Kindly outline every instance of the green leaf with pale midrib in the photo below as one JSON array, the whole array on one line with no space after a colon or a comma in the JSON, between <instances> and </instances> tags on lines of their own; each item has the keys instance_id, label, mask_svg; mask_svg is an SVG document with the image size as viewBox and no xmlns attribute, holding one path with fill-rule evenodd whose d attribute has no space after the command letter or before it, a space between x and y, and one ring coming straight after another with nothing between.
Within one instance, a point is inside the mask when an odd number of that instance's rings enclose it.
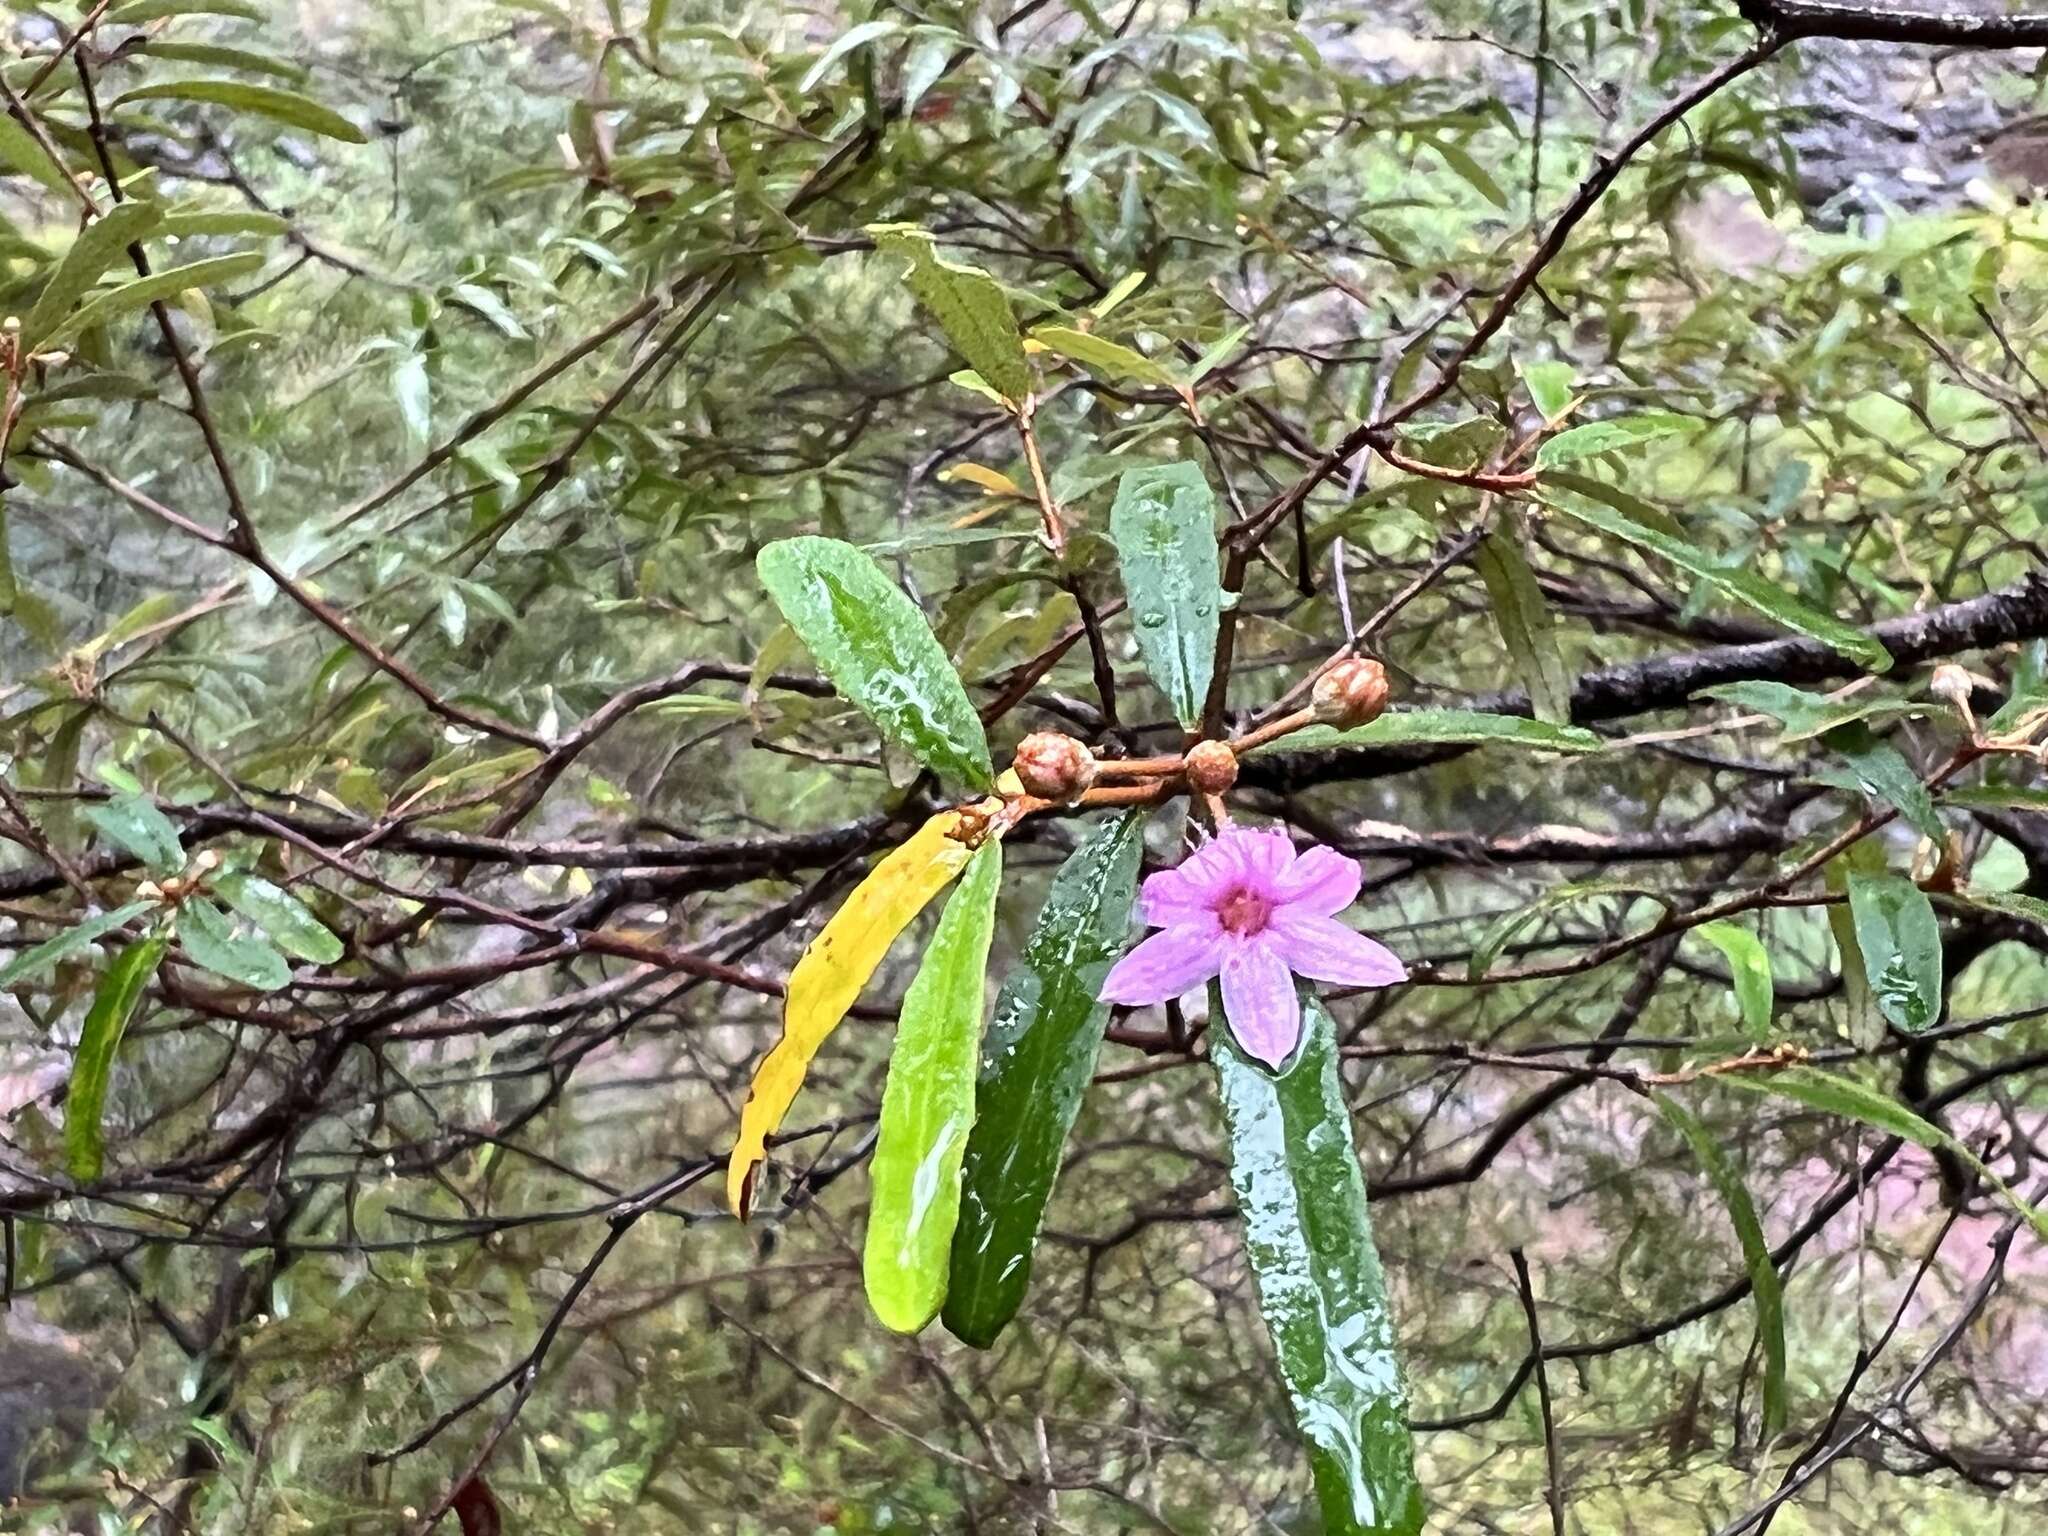
<instances>
[{"instance_id":1,"label":"green leaf with pale midrib","mask_svg":"<svg viewBox=\"0 0 2048 1536\"><path fill-rule=\"evenodd\" d=\"M66 1100L64 1138L67 1169L75 1181L86 1184L98 1179L104 1164L103 1111L113 1064L130 1020L167 947L167 940L156 936L131 945L116 956L101 981L83 1025Z\"/></svg>"},{"instance_id":2,"label":"green leaf with pale midrib","mask_svg":"<svg viewBox=\"0 0 2048 1536\"><path fill-rule=\"evenodd\" d=\"M1507 526L1490 531L1475 554L1475 563L1481 575L1501 638L1538 721L1569 725L1573 679L1565 667L1549 606L1521 548L1519 525L1510 520Z\"/></svg>"},{"instance_id":3,"label":"green leaf with pale midrib","mask_svg":"<svg viewBox=\"0 0 2048 1536\"><path fill-rule=\"evenodd\" d=\"M1224 1030L1211 1029L1210 1040L1228 1131L1231 1173L1261 1307L1308 1452L1325 1530L1331 1536L1415 1536L1425 1521L1385 1278L1374 1242L1328 1015L1311 997L1304 1005L1302 1044L1283 1072L1272 1074L1240 1052ZM1220 999L1212 987L1212 1017L1222 1019Z\"/></svg>"},{"instance_id":4,"label":"green leaf with pale midrib","mask_svg":"<svg viewBox=\"0 0 2048 1536\"><path fill-rule=\"evenodd\" d=\"M871 1173L873 1191L863 1261L866 1294L878 1318L895 1332L916 1333L936 1316L946 1296L950 1256L959 1209L961 1161L975 1116L976 1080L987 960L1001 875L1001 844L992 837L976 852L947 904L913 981L905 994L882 1103Z\"/></svg>"},{"instance_id":5,"label":"green leaf with pale midrib","mask_svg":"<svg viewBox=\"0 0 2048 1536\"><path fill-rule=\"evenodd\" d=\"M1222 603L1220 559L1216 536L1214 497L1199 466L1186 462L1130 469L1121 476L1109 519L1140 653L1153 680L1167 698L1179 722L1190 730L1198 726L1211 681Z\"/></svg>"},{"instance_id":6,"label":"green leaf with pale midrib","mask_svg":"<svg viewBox=\"0 0 2048 1536\"><path fill-rule=\"evenodd\" d=\"M211 888L233 910L251 922L282 950L295 957L320 964L332 964L344 954L344 944L303 903L271 882L255 875L232 873L216 877Z\"/></svg>"},{"instance_id":7,"label":"green leaf with pale midrib","mask_svg":"<svg viewBox=\"0 0 2048 1536\"><path fill-rule=\"evenodd\" d=\"M102 293L58 324L45 339L44 346L54 346L77 334L122 314L177 295L253 273L263 265L262 253L245 252L204 259L129 282Z\"/></svg>"},{"instance_id":8,"label":"green leaf with pale midrib","mask_svg":"<svg viewBox=\"0 0 2048 1536\"><path fill-rule=\"evenodd\" d=\"M1868 981L1883 1016L1901 1030L1918 1031L1933 1025L1942 1008L1944 958L1939 924L1927 894L1909 880L1894 875L1851 873L1848 878L1849 903Z\"/></svg>"},{"instance_id":9,"label":"green leaf with pale midrib","mask_svg":"<svg viewBox=\"0 0 2048 1536\"><path fill-rule=\"evenodd\" d=\"M984 381L1012 403L1024 400L1032 391L1032 377L1016 321L1002 287L985 272L939 259L931 236L913 226L879 224L868 229L879 251L910 259L909 285L918 299L934 316L950 342Z\"/></svg>"},{"instance_id":10,"label":"green leaf with pale midrib","mask_svg":"<svg viewBox=\"0 0 2048 1536\"><path fill-rule=\"evenodd\" d=\"M143 796L120 795L106 803L87 807L83 814L108 839L158 873L175 874L184 868L185 856L176 827L163 812Z\"/></svg>"},{"instance_id":11,"label":"green leaf with pale midrib","mask_svg":"<svg viewBox=\"0 0 2048 1536\"><path fill-rule=\"evenodd\" d=\"M1342 730L1329 726L1311 726L1258 747L1253 754L1335 748L1391 748L1439 745L1509 745L1556 753L1580 754L1598 751L1605 743L1593 731L1534 720L1524 716L1456 710L1405 710L1387 713L1365 726Z\"/></svg>"},{"instance_id":12,"label":"green leaf with pale midrib","mask_svg":"<svg viewBox=\"0 0 2048 1536\"><path fill-rule=\"evenodd\" d=\"M0 971L0 989L34 978L73 955L84 952L95 940L156 907L156 901L143 900L129 903L81 922L36 945L19 951Z\"/></svg>"},{"instance_id":13,"label":"green leaf with pale midrib","mask_svg":"<svg viewBox=\"0 0 2048 1536\"><path fill-rule=\"evenodd\" d=\"M981 790L993 786L994 775L984 728L959 679L920 612L869 556L843 541L808 536L770 543L758 555L757 569L776 606L835 686L873 721L883 736L934 770Z\"/></svg>"},{"instance_id":14,"label":"green leaf with pale midrib","mask_svg":"<svg viewBox=\"0 0 2048 1536\"><path fill-rule=\"evenodd\" d=\"M1069 1132L1095 1065L1109 1009L1094 996L1104 974L1125 946L1143 842L1143 815L1137 812L1097 826L1058 871L1020 959L1004 981L984 1043L974 1125L963 1163L960 1221L955 1231L944 1322L955 1337L987 1349L1018 1311L1029 1284L1033 1251Z\"/></svg>"},{"instance_id":15,"label":"green leaf with pale midrib","mask_svg":"<svg viewBox=\"0 0 2048 1536\"><path fill-rule=\"evenodd\" d=\"M283 957L264 939L235 935L227 918L212 902L193 896L179 905L175 932L181 947L193 963L220 976L263 991L277 991L291 982L291 970Z\"/></svg>"},{"instance_id":16,"label":"green leaf with pale midrib","mask_svg":"<svg viewBox=\"0 0 2048 1536\"><path fill-rule=\"evenodd\" d=\"M369 142L362 130L336 111L297 92L230 79L195 79L148 84L125 92L111 104L114 109L149 100L181 100L223 106L263 116L318 135L357 145Z\"/></svg>"}]
</instances>

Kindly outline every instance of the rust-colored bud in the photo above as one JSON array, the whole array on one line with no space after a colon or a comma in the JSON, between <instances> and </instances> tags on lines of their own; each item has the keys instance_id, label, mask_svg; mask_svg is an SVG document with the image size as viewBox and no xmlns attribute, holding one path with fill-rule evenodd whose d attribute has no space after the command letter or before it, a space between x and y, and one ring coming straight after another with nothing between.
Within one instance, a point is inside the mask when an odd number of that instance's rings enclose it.
<instances>
[{"instance_id":1,"label":"rust-colored bud","mask_svg":"<svg viewBox=\"0 0 2048 1536\"><path fill-rule=\"evenodd\" d=\"M1335 664L1315 680L1312 692L1312 707L1315 720L1344 729L1368 724L1382 713L1388 697L1388 684L1384 668L1379 662L1365 658L1350 658Z\"/></svg>"},{"instance_id":2,"label":"rust-colored bud","mask_svg":"<svg viewBox=\"0 0 2048 1536\"><path fill-rule=\"evenodd\" d=\"M1019 780L1028 793L1040 799L1062 802L1076 799L1094 783L1097 773L1097 762L1087 748L1073 737L1057 732L1038 732L1028 735L1019 743L1013 765Z\"/></svg>"},{"instance_id":3,"label":"rust-colored bud","mask_svg":"<svg viewBox=\"0 0 2048 1536\"><path fill-rule=\"evenodd\" d=\"M1204 795L1222 795L1235 784L1238 774L1238 763L1234 751L1222 741L1209 740L1195 744L1185 755L1185 772L1191 788Z\"/></svg>"}]
</instances>

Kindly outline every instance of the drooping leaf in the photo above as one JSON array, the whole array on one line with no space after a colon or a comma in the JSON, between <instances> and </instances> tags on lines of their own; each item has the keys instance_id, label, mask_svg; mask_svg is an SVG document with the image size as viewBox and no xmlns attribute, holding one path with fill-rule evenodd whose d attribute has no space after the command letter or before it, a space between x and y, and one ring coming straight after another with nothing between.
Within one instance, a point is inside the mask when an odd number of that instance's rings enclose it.
<instances>
[{"instance_id":1,"label":"drooping leaf","mask_svg":"<svg viewBox=\"0 0 2048 1536\"><path fill-rule=\"evenodd\" d=\"M1497 918L1482 935L1468 962L1468 975L1475 981L1485 976L1511 939L1538 919L1562 908L1581 901L1613 897L1649 897L1662 900L1656 893L1633 881L1618 879L1599 879L1566 883L1552 888L1530 902Z\"/></svg>"},{"instance_id":2,"label":"drooping leaf","mask_svg":"<svg viewBox=\"0 0 2048 1536\"><path fill-rule=\"evenodd\" d=\"M1198 725L1212 676L1222 597L1214 497L1198 465L1183 462L1131 469L1122 475L1111 511L1110 528L1135 625L1139 651L1154 682L1166 696L1180 724L1191 729Z\"/></svg>"},{"instance_id":3,"label":"drooping leaf","mask_svg":"<svg viewBox=\"0 0 2048 1536\"><path fill-rule=\"evenodd\" d=\"M903 29L899 23L883 20L871 20L857 24L836 38L805 74L798 87L800 92L809 93L821 82L835 63L853 52L882 38L894 35Z\"/></svg>"},{"instance_id":4,"label":"drooping leaf","mask_svg":"<svg viewBox=\"0 0 2048 1536\"><path fill-rule=\"evenodd\" d=\"M876 225L868 229L879 251L907 258L911 263L908 280L914 294L936 319L949 340L979 377L1012 403L1024 400L1032 391L1032 380L1018 327L1003 288L985 272L939 259L931 236L910 225Z\"/></svg>"},{"instance_id":5,"label":"drooping leaf","mask_svg":"<svg viewBox=\"0 0 2048 1536\"><path fill-rule=\"evenodd\" d=\"M1339 747L1390 748L1441 745L1505 745L1563 754L1581 754L1599 751L1604 744L1598 734L1582 728L1557 725L1520 716L1457 710L1404 710L1385 714L1364 726L1341 730L1328 726L1310 726L1253 751L1302 751Z\"/></svg>"},{"instance_id":6,"label":"drooping leaf","mask_svg":"<svg viewBox=\"0 0 2048 1536\"><path fill-rule=\"evenodd\" d=\"M1496 528L1485 537L1474 557L1483 580L1496 623L1516 673L1526 691L1537 720L1560 725L1570 724L1572 680L1560 650L1550 609L1523 552L1517 531Z\"/></svg>"},{"instance_id":7,"label":"drooping leaf","mask_svg":"<svg viewBox=\"0 0 2048 1536\"><path fill-rule=\"evenodd\" d=\"M32 980L74 955L85 952L97 939L156 907L155 900L142 900L129 903L85 920L34 946L21 950L4 966L0 966L0 989Z\"/></svg>"},{"instance_id":8,"label":"drooping leaf","mask_svg":"<svg viewBox=\"0 0 2048 1536\"><path fill-rule=\"evenodd\" d=\"M142 239L159 221L162 210L152 202L134 199L113 206L85 227L78 235L46 283L22 326L21 342L24 353L36 351L114 263L122 258L128 246Z\"/></svg>"},{"instance_id":9,"label":"drooping leaf","mask_svg":"<svg viewBox=\"0 0 2048 1536\"><path fill-rule=\"evenodd\" d=\"M185 855L176 826L151 800L139 795L123 794L107 802L86 807L83 816L109 840L159 873L176 874L185 866Z\"/></svg>"},{"instance_id":10,"label":"drooping leaf","mask_svg":"<svg viewBox=\"0 0 2048 1536\"><path fill-rule=\"evenodd\" d=\"M2048 930L2048 900L2018 892L1965 888L1944 899L1962 905L2018 919Z\"/></svg>"},{"instance_id":11,"label":"drooping leaf","mask_svg":"<svg viewBox=\"0 0 2048 1536\"><path fill-rule=\"evenodd\" d=\"M1849 902L1867 979L1883 1016L1901 1030L1917 1032L1933 1023L1941 1011L1943 996L1943 952L1939 924L1927 894L1911 881L1895 875L1851 873L1848 880Z\"/></svg>"},{"instance_id":12,"label":"drooping leaf","mask_svg":"<svg viewBox=\"0 0 2048 1536\"><path fill-rule=\"evenodd\" d=\"M1762 1395L1762 1435L1767 1440L1783 1430L1786 1408L1786 1349L1782 1287L1750 1195L1739 1173L1731 1166L1704 1125L1668 1094L1656 1093L1657 1102L1666 1119L1688 1143L1726 1207L1740 1243L1754 1296L1758 1331L1764 1359Z\"/></svg>"},{"instance_id":13,"label":"drooping leaf","mask_svg":"<svg viewBox=\"0 0 2048 1536\"><path fill-rule=\"evenodd\" d=\"M766 1153L766 1145L796 1096L813 1057L847 1012L899 933L967 865L975 850L962 838L970 829L970 815L949 809L929 818L911 838L887 855L852 892L799 959L787 982L782 1035L756 1067L727 1169L727 1193L732 1210L743 1218L750 1212L755 1172ZM974 814L985 815L1000 802L989 801Z\"/></svg>"},{"instance_id":14,"label":"drooping leaf","mask_svg":"<svg viewBox=\"0 0 2048 1536\"><path fill-rule=\"evenodd\" d=\"M756 569L777 606L838 690L863 711L887 739L935 771L977 789L989 789L995 777L983 726L956 673L919 610L864 551L837 540L808 536L772 542L759 553Z\"/></svg>"},{"instance_id":15,"label":"drooping leaf","mask_svg":"<svg viewBox=\"0 0 2048 1536\"><path fill-rule=\"evenodd\" d=\"M74 1180L82 1184L97 1180L104 1165L103 1111L113 1063L130 1020L165 951L166 939L153 937L128 946L115 957L100 983L81 1030L66 1104L64 1137L67 1169Z\"/></svg>"},{"instance_id":16,"label":"drooping leaf","mask_svg":"<svg viewBox=\"0 0 2048 1536\"><path fill-rule=\"evenodd\" d=\"M156 301L172 299L185 292L219 284L253 273L263 265L264 257L258 252L242 252L203 260L152 274L106 291L79 308L53 328L43 342L46 347L60 346L72 336Z\"/></svg>"},{"instance_id":17,"label":"drooping leaf","mask_svg":"<svg viewBox=\"0 0 2048 1536\"><path fill-rule=\"evenodd\" d=\"M180 100L219 105L263 116L314 134L357 145L368 143L366 135L345 117L326 106L297 92L230 79L196 79L148 84L123 93L111 104L115 109L144 100Z\"/></svg>"},{"instance_id":18,"label":"drooping leaf","mask_svg":"<svg viewBox=\"0 0 2048 1536\"><path fill-rule=\"evenodd\" d=\"M181 947L194 963L229 980L264 991L275 991L289 984L292 973L283 956L265 939L235 935L226 916L208 900L193 897L179 904L175 932Z\"/></svg>"},{"instance_id":19,"label":"drooping leaf","mask_svg":"<svg viewBox=\"0 0 2048 1536\"><path fill-rule=\"evenodd\" d=\"M1540 499L1584 524L1654 554L1788 628L1816 640L1871 671L1884 672L1893 664L1890 654L1874 636L1821 611L1744 567L1726 566L1695 545L1639 523L1589 498L1551 488Z\"/></svg>"},{"instance_id":20,"label":"drooping leaf","mask_svg":"<svg viewBox=\"0 0 2048 1536\"><path fill-rule=\"evenodd\" d=\"M1232 1177L1262 1311L1310 1458L1324 1529L1331 1536L1416 1536L1426 1514L1416 1476L1395 1332L1385 1279L1374 1243L1329 1016L1311 996L1304 999L1303 1040L1293 1061L1277 1076L1240 1052L1225 1029L1212 1029L1210 1039L1226 1119ZM1220 999L1212 988L1212 1011L1221 1019Z\"/></svg>"},{"instance_id":21,"label":"drooping leaf","mask_svg":"<svg viewBox=\"0 0 2048 1536\"><path fill-rule=\"evenodd\" d=\"M1116 379L1130 379L1166 387L1175 387L1177 382L1172 370L1129 347L1069 327L1041 326L1032 331L1032 339L1039 342L1055 355L1079 364L1098 376Z\"/></svg>"},{"instance_id":22,"label":"drooping leaf","mask_svg":"<svg viewBox=\"0 0 2048 1536\"><path fill-rule=\"evenodd\" d=\"M2048 713L2048 639L2035 638L2022 648L2012 668L2007 699L1985 723L1986 732L1996 735L2016 729L2024 720L2038 712Z\"/></svg>"},{"instance_id":23,"label":"drooping leaf","mask_svg":"<svg viewBox=\"0 0 2048 1536\"><path fill-rule=\"evenodd\" d=\"M1428 142L1442 157L1451 170L1496 208L1506 209L1507 197L1495 178L1463 147L1445 138L1431 138Z\"/></svg>"},{"instance_id":24,"label":"drooping leaf","mask_svg":"<svg viewBox=\"0 0 2048 1536\"><path fill-rule=\"evenodd\" d=\"M1604 453L1625 449L1695 429L1699 419L1670 412L1648 412L1580 425L1546 439L1538 449L1536 464L1539 470L1569 464Z\"/></svg>"},{"instance_id":25,"label":"drooping leaf","mask_svg":"<svg viewBox=\"0 0 2048 1536\"><path fill-rule=\"evenodd\" d=\"M308 72L304 67L290 60L247 50L219 45L152 38L133 48L136 53L175 62L238 69L296 81L304 79Z\"/></svg>"},{"instance_id":26,"label":"drooping leaf","mask_svg":"<svg viewBox=\"0 0 2048 1536\"><path fill-rule=\"evenodd\" d=\"M882 1103L871 1172L873 1191L864 1251L864 1283L870 1305L885 1327L916 1334L936 1316L947 1294L948 1266L961 1201L961 1162L976 1109L976 1070L985 997L985 975L1002 867L1000 844L992 839L976 851L946 906L915 977L905 994Z\"/></svg>"},{"instance_id":27,"label":"drooping leaf","mask_svg":"<svg viewBox=\"0 0 2048 1536\"><path fill-rule=\"evenodd\" d=\"M1516 367L1523 380L1531 402L1547 421L1558 421L1571 404L1576 371L1572 363L1560 361L1527 362L1518 360Z\"/></svg>"},{"instance_id":28,"label":"drooping leaf","mask_svg":"<svg viewBox=\"0 0 2048 1536\"><path fill-rule=\"evenodd\" d=\"M318 964L331 964L342 959L344 944L304 904L287 892L259 876L234 872L216 877L211 888L230 908L251 922L286 954Z\"/></svg>"},{"instance_id":29,"label":"drooping leaf","mask_svg":"<svg viewBox=\"0 0 2048 1536\"><path fill-rule=\"evenodd\" d=\"M1843 787L1878 798L1896 808L1914 827L1939 844L1947 836L1926 784L1899 751L1874 736L1865 722L1857 721L1828 730L1821 738L1825 746L1846 761L1846 773L1820 775Z\"/></svg>"},{"instance_id":30,"label":"drooping leaf","mask_svg":"<svg viewBox=\"0 0 2048 1536\"><path fill-rule=\"evenodd\" d=\"M1928 713L1924 703L1873 696L1868 693L1831 698L1773 680L1759 679L1717 685L1700 690L1696 696L1721 700L1747 712L1768 715L1782 725L1781 739L1789 744L1810 740L1849 723L1878 721Z\"/></svg>"},{"instance_id":31,"label":"drooping leaf","mask_svg":"<svg viewBox=\"0 0 2048 1536\"><path fill-rule=\"evenodd\" d=\"M944 1322L953 1335L978 1348L988 1348L1018 1311L1028 1287L1035 1244L1069 1133L1097 1059L1109 1007L1095 1000L1102 978L1125 946L1143 843L1143 816L1133 813L1101 824L1092 831L1058 871L1019 960L1002 984L983 1048L975 1120L963 1161L959 1223L954 1234Z\"/></svg>"},{"instance_id":32,"label":"drooping leaf","mask_svg":"<svg viewBox=\"0 0 2048 1536\"><path fill-rule=\"evenodd\" d=\"M401 355L393 366L391 378L393 393L409 436L416 447L425 445L431 440L432 418L431 387L425 356L415 352Z\"/></svg>"},{"instance_id":33,"label":"drooping leaf","mask_svg":"<svg viewBox=\"0 0 2048 1536\"><path fill-rule=\"evenodd\" d=\"M2039 812L2048 812L2048 789L1999 784L1989 784L1945 790L1940 803L1961 808L2003 809Z\"/></svg>"},{"instance_id":34,"label":"drooping leaf","mask_svg":"<svg viewBox=\"0 0 2048 1536\"><path fill-rule=\"evenodd\" d=\"M1719 949L1729 964L1733 989L1744 1024L1754 1039L1769 1040L1774 1002L1774 983L1769 954L1760 940L1747 929L1724 920L1702 924L1693 932Z\"/></svg>"}]
</instances>

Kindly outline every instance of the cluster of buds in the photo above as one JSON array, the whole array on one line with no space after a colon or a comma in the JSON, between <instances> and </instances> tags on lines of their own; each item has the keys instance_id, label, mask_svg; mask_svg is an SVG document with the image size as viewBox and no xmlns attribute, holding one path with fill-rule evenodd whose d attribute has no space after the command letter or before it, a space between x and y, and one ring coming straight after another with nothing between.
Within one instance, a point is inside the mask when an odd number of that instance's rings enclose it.
<instances>
[{"instance_id":1,"label":"cluster of buds","mask_svg":"<svg viewBox=\"0 0 2048 1536\"><path fill-rule=\"evenodd\" d=\"M174 906L197 892L206 878L219 868L222 861L219 852L205 848L194 857L188 872L179 876L169 877L160 882L146 880L138 883L135 894L139 900L158 900Z\"/></svg>"}]
</instances>

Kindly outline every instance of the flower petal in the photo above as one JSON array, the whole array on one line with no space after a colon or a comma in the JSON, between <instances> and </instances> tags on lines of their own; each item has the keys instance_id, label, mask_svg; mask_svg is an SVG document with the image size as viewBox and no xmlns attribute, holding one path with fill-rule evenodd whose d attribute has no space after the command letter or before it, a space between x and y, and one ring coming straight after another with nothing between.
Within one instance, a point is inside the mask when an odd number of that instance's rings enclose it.
<instances>
[{"instance_id":1,"label":"flower petal","mask_svg":"<svg viewBox=\"0 0 2048 1536\"><path fill-rule=\"evenodd\" d=\"M1277 949L1263 938L1231 946L1221 966L1221 990L1225 1016L1233 1037L1246 1052L1269 1066L1278 1068L1292 1052L1301 1034L1300 1002L1295 983Z\"/></svg>"},{"instance_id":2,"label":"flower petal","mask_svg":"<svg viewBox=\"0 0 2048 1536\"><path fill-rule=\"evenodd\" d=\"M1301 853L1292 866L1276 883L1274 894L1279 904L1322 917L1333 917L1356 901L1362 882L1362 871L1359 862L1327 846L1315 845Z\"/></svg>"},{"instance_id":3,"label":"flower petal","mask_svg":"<svg viewBox=\"0 0 2048 1536\"><path fill-rule=\"evenodd\" d=\"M1293 844L1287 833L1279 828L1262 829L1234 828L1218 836L1215 842L1230 858L1243 885L1259 896L1271 896L1294 860Z\"/></svg>"},{"instance_id":4,"label":"flower petal","mask_svg":"<svg viewBox=\"0 0 2048 1536\"><path fill-rule=\"evenodd\" d=\"M1197 921L1213 914L1220 899L1199 876L1189 870L1190 859L1178 867L1159 871L1146 878L1142 886L1139 906L1142 918L1150 926L1165 927L1178 922Z\"/></svg>"},{"instance_id":5,"label":"flower petal","mask_svg":"<svg viewBox=\"0 0 2048 1536\"><path fill-rule=\"evenodd\" d=\"M1216 975L1223 955L1220 929L1212 914L1205 925L1193 921L1177 923L1144 939L1113 966L1097 992L1099 1002L1130 1005L1154 1004L1172 999Z\"/></svg>"},{"instance_id":6,"label":"flower petal","mask_svg":"<svg viewBox=\"0 0 2048 1536\"><path fill-rule=\"evenodd\" d=\"M1241 870L1227 833L1209 839L1185 858L1175 871L1186 881L1181 889L1211 905L1218 904L1240 882Z\"/></svg>"},{"instance_id":7,"label":"flower petal","mask_svg":"<svg viewBox=\"0 0 2048 1536\"><path fill-rule=\"evenodd\" d=\"M1327 917L1288 908L1275 913L1265 937L1279 958L1297 974L1343 986L1389 986L1407 980L1406 965L1389 948Z\"/></svg>"}]
</instances>

